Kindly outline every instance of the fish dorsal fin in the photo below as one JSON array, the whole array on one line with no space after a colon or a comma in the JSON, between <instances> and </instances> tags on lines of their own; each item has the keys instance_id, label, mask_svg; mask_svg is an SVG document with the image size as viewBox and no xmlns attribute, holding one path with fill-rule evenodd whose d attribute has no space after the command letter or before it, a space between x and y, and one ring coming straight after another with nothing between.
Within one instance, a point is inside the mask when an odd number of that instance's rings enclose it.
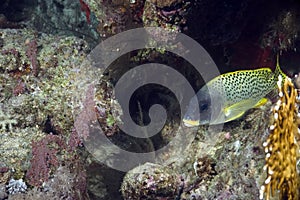
<instances>
[{"instance_id":1,"label":"fish dorsal fin","mask_svg":"<svg viewBox=\"0 0 300 200\"><path fill-rule=\"evenodd\" d=\"M279 62L279 54L277 54L276 63L276 67L274 72L276 80L277 78L278 80L278 76L281 75L283 79L284 82L284 78L285 79L287 75L281 70Z\"/></svg>"}]
</instances>

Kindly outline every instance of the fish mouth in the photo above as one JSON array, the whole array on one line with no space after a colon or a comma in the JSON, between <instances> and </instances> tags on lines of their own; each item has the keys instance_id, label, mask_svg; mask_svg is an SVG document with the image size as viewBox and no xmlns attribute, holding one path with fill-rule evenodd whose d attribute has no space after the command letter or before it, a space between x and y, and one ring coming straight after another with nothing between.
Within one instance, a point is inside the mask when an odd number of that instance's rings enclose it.
<instances>
[{"instance_id":1,"label":"fish mouth","mask_svg":"<svg viewBox=\"0 0 300 200\"><path fill-rule=\"evenodd\" d=\"M193 120L183 119L183 124L187 127L193 127L201 125L200 124L198 120Z\"/></svg>"}]
</instances>

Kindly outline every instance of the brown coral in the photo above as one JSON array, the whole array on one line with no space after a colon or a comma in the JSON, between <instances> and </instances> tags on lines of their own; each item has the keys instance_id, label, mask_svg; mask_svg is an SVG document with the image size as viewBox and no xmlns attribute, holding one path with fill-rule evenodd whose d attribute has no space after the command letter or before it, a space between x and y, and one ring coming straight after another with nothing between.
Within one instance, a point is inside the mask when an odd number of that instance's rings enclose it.
<instances>
[{"instance_id":1,"label":"brown coral","mask_svg":"<svg viewBox=\"0 0 300 200\"><path fill-rule=\"evenodd\" d=\"M274 197L275 191L280 190L280 199L294 200L298 199L298 185L299 187L298 179L299 177L297 171L296 164L299 157L299 146L297 142L299 133L298 130L297 113L298 115L297 103L296 96L297 98L297 93L290 79L286 78L282 86L282 78L279 77L278 85L279 89L279 99L278 101L272 110L274 118L274 124L270 126L270 134L266 142L263 143L266 155L266 164L263 169L267 171L267 177L260 191L260 199L263 199L264 195L267 200L270 200L270 195Z\"/></svg>"},{"instance_id":2,"label":"brown coral","mask_svg":"<svg viewBox=\"0 0 300 200\"><path fill-rule=\"evenodd\" d=\"M50 173L51 171L55 171L54 169L58 167L59 163L59 161L56 154L59 152L59 148L66 148L64 143L63 141L59 136L55 135L51 135L49 134L41 140L39 141L33 141L32 144L32 153L33 155L31 161L31 166L27 172L26 177L27 178L30 185L40 187L44 182L49 180Z\"/></svg>"}]
</instances>

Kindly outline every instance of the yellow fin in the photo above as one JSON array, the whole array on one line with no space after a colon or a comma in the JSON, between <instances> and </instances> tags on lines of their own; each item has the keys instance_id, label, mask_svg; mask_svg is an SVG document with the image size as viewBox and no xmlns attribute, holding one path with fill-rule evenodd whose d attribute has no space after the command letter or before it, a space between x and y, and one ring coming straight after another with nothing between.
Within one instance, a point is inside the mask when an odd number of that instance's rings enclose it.
<instances>
[{"instance_id":1,"label":"yellow fin","mask_svg":"<svg viewBox=\"0 0 300 200\"><path fill-rule=\"evenodd\" d=\"M268 100L267 98L262 98L262 99L258 101L254 99L247 99L234 104L228 107L224 108L225 122L228 122L239 118L244 115L245 112L250 109L255 107L256 108L265 104Z\"/></svg>"},{"instance_id":2,"label":"yellow fin","mask_svg":"<svg viewBox=\"0 0 300 200\"><path fill-rule=\"evenodd\" d=\"M199 124L200 126L199 121L193 120L189 120L183 119L184 125L188 127L189 127L199 126Z\"/></svg>"},{"instance_id":3,"label":"yellow fin","mask_svg":"<svg viewBox=\"0 0 300 200\"><path fill-rule=\"evenodd\" d=\"M258 102L257 103L254 107L254 108L258 108L258 107L262 106L267 103L268 99L267 98L263 98Z\"/></svg>"}]
</instances>

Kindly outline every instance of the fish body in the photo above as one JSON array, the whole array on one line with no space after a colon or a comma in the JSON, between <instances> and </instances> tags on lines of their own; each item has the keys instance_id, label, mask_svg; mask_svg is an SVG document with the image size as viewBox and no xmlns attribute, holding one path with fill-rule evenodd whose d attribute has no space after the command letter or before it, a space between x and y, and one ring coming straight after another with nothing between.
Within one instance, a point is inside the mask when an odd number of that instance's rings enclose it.
<instances>
[{"instance_id":1,"label":"fish body","mask_svg":"<svg viewBox=\"0 0 300 200\"><path fill-rule=\"evenodd\" d=\"M187 126L196 126L206 124L220 124L234 120L242 116L249 109L260 106L267 102L266 96L275 89L278 80L278 76L281 75L284 79L286 76L280 68L278 58L277 61L276 68L273 73L272 70L268 68L263 68L252 70L242 70L223 74L216 77L203 86L191 100L186 113L183 119L184 124Z\"/></svg>"}]
</instances>

